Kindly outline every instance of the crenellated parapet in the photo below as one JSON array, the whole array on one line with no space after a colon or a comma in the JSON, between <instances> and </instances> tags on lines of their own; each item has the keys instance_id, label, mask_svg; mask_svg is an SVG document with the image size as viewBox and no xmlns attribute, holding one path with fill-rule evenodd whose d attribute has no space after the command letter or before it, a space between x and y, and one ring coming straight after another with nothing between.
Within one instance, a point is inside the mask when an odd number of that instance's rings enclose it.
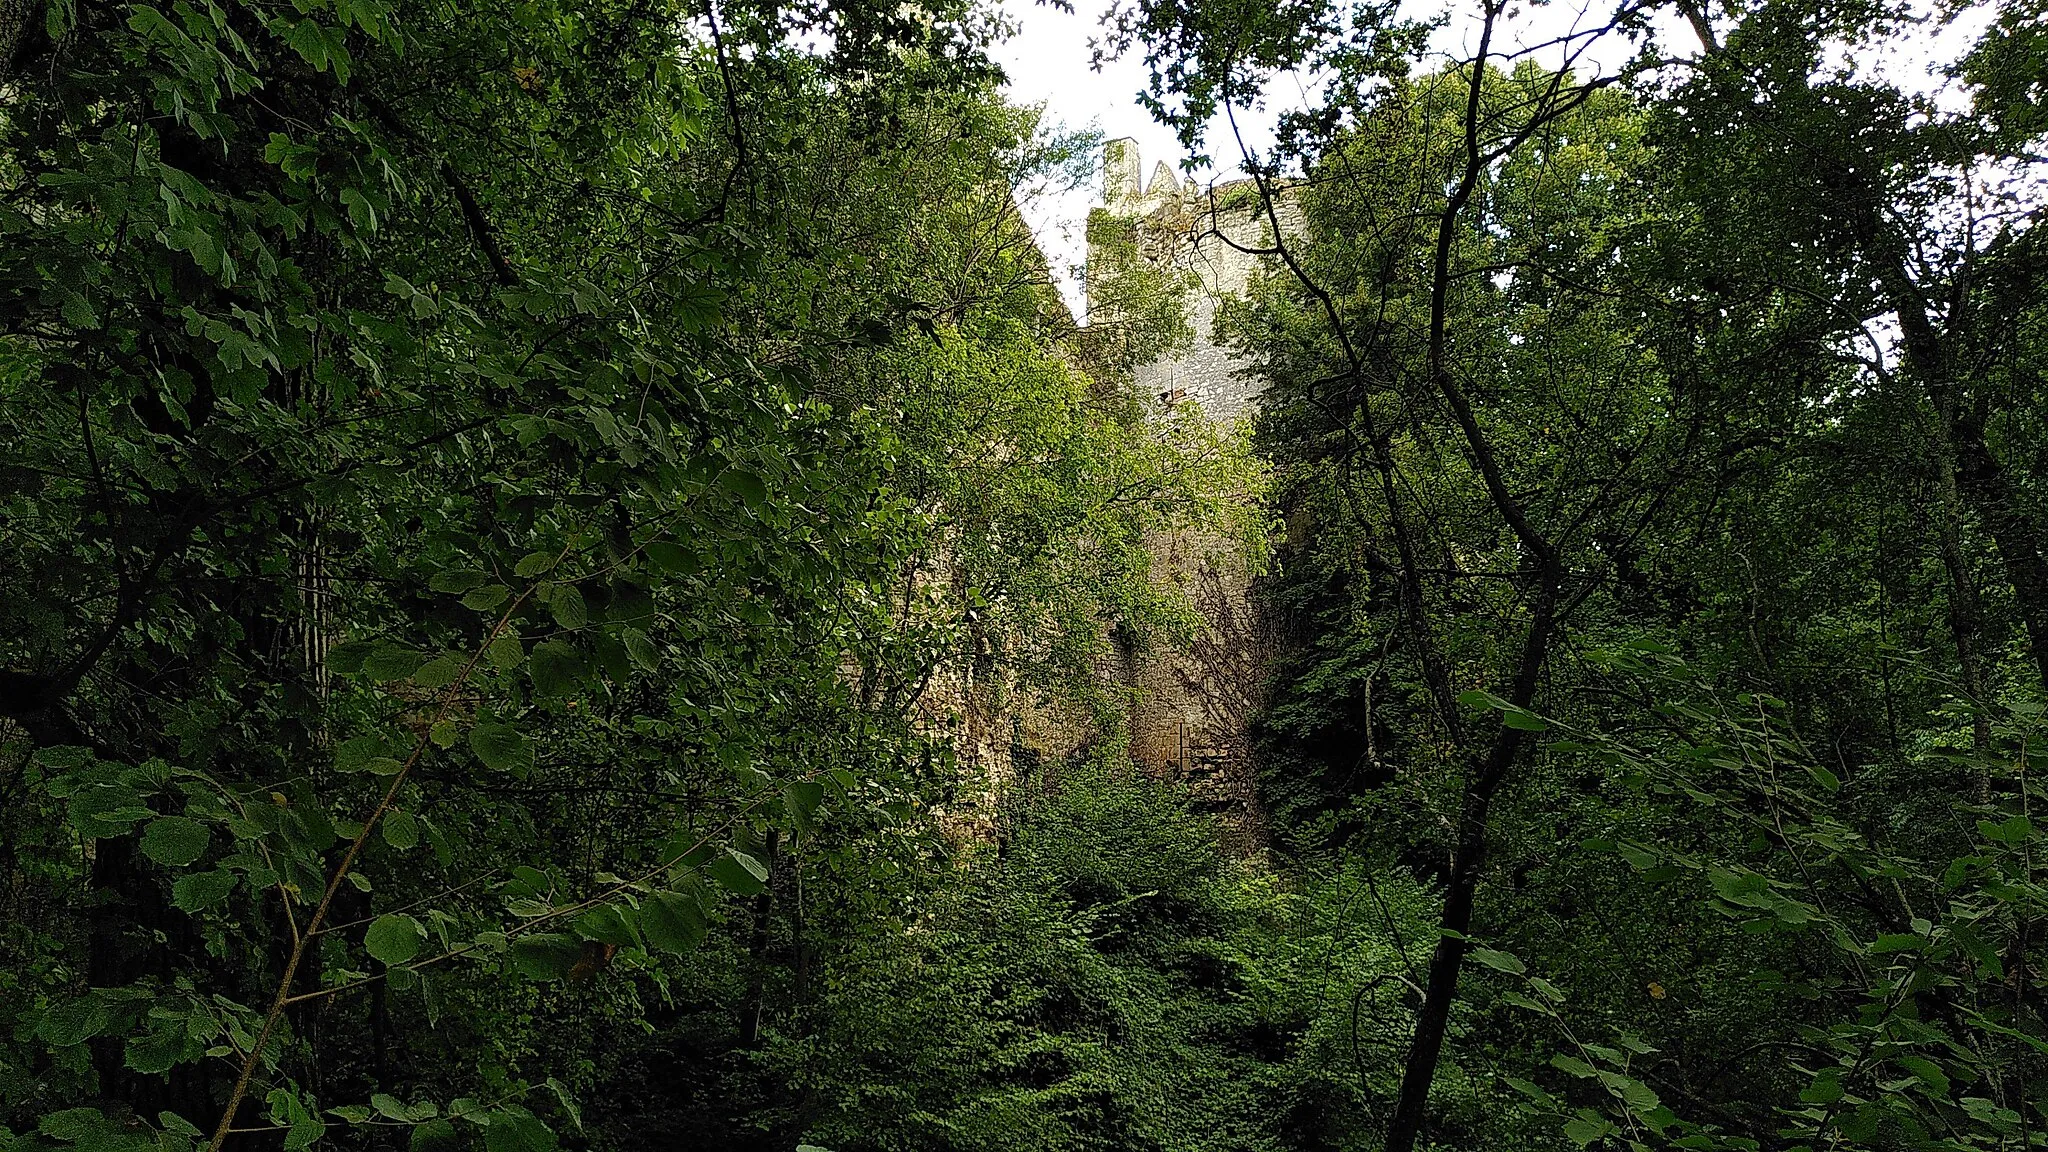
<instances>
[{"instance_id":1,"label":"crenellated parapet","mask_svg":"<svg viewBox=\"0 0 2048 1152\"><path fill-rule=\"evenodd\" d=\"M1134 232L1138 251L1157 267L1183 275L1188 287L1183 301L1195 338L1186 352L1138 368L1136 382L1141 391L1166 403L1197 402L1211 418L1225 424L1250 415L1256 397L1253 385L1241 376L1229 350L1217 342L1214 328L1219 305L1225 298L1244 295L1260 268L1259 252L1271 249L1275 217L1284 231L1294 228L1299 212L1284 193L1269 212L1254 181L1240 180L1209 186L1182 180L1164 160L1155 163L1150 180L1141 180L1142 158L1135 140L1117 138L1104 145L1104 204L1096 211ZM1092 322L1100 301L1091 289L1089 302ZM1090 263L1095 263L1098 245L1090 243Z\"/></svg>"}]
</instances>

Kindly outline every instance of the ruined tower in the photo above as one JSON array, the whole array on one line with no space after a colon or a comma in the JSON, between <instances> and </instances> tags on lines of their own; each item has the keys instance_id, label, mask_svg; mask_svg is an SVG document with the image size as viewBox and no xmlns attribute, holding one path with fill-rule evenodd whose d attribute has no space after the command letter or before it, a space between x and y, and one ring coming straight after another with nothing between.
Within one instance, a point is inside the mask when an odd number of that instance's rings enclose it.
<instances>
[{"instance_id":1,"label":"ruined tower","mask_svg":"<svg viewBox=\"0 0 2048 1152\"><path fill-rule=\"evenodd\" d=\"M1192 644L1185 650L1130 647L1119 677L1131 692L1131 755L1141 769L1158 776L1180 779L1249 846L1262 840L1249 726L1261 706L1270 650L1268 635L1250 595L1252 575L1242 559L1218 549L1215 541L1173 532L1151 541L1157 579L1186 588L1202 618ZM1255 183L1247 180L1206 187L1181 181L1164 161L1144 181L1136 142L1123 138L1106 144L1104 203L1091 227L1090 262L1096 262L1098 227L1129 228L1143 259L1168 272L1181 274L1187 286L1183 302L1195 336L1187 350L1136 368L1135 387L1163 408L1196 403L1209 418L1226 425L1249 419L1258 401L1253 384L1239 373L1237 359L1216 340L1215 320L1221 301L1246 291L1259 267L1259 250L1271 248L1271 219ZM1296 218L1291 203L1276 205L1281 228L1290 230ZM1091 323L1098 304L1091 291Z\"/></svg>"},{"instance_id":2,"label":"ruined tower","mask_svg":"<svg viewBox=\"0 0 2048 1152\"><path fill-rule=\"evenodd\" d=\"M1207 186L1181 181L1167 162L1156 162L1150 181L1140 182L1141 160L1135 140L1117 139L1105 144L1105 204L1098 210L1136 230L1146 258L1193 277L1194 282L1184 301L1195 336L1192 347L1181 355L1141 367L1136 378L1139 389L1166 402L1193 400L1213 419L1226 424L1249 415L1256 398L1228 350L1215 342L1213 329L1219 301L1245 292L1259 266L1258 250L1270 247L1270 222L1256 183L1248 179ZM1276 206L1283 228L1293 227L1295 208L1284 199Z\"/></svg>"}]
</instances>

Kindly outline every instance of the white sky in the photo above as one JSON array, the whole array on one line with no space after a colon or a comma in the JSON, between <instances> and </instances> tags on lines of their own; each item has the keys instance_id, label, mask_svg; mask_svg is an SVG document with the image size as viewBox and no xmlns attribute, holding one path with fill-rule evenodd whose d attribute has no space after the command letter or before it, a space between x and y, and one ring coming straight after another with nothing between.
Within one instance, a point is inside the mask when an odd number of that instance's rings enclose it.
<instances>
[{"instance_id":1,"label":"white sky","mask_svg":"<svg viewBox=\"0 0 2048 1152\"><path fill-rule=\"evenodd\" d=\"M1048 122L1074 128L1098 128L1109 138L1130 137L1138 140L1142 178L1149 182L1156 162L1164 160L1178 171L1183 154L1172 132L1156 123L1135 100L1147 79L1143 62L1134 56L1091 69L1090 38L1100 34L1100 20L1110 0L1076 0L1071 14L1027 0L1000 0L1002 11L1022 30L992 53L1010 76L1009 93L1019 104L1045 104ZM1099 176L1093 188L1022 205L1077 317L1083 312L1079 283L1073 272L1083 258L1082 232L1089 206L1101 202ZM1537 43L1559 36L1581 19L1586 0L1557 0L1516 19L1504 47ZM1283 76L1275 85L1265 110L1239 111L1238 123L1251 147L1269 147L1276 112L1306 104L1303 79ZM1220 118L1210 126L1208 150L1225 163L1218 169L1201 170L1196 177L1205 182L1239 174L1229 159L1236 148ZM1439 32L1436 45L1441 52L1470 56L1471 24L1456 22ZM1609 48L1588 53L1587 62L1614 68L1633 51L1629 45L1617 40ZM1539 56L1555 64L1562 54L1553 49Z\"/></svg>"},{"instance_id":2,"label":"white sky","mask_svg":"<svg viewBox=\"0 0 2048 1152\"><path fill-rule=\"evenodd\" d=\"M1146 82L1145 66L1135 57L1105 63L1099 72L1090 68L1090 38L1100 34L1100 20L1111 0L1075 0L1071 15L1029 0L999 0L1002 10L1022 30L992 53L1010 76L1009 93L1020 104L1045 104L1048 122L1075 128L1100 128L1107 138L1130 137L1138 140L1142 175L1148 182L1159 159L1178 169L1182 153L1172 133L1152 120L1134 99ZM1951 25L1906 29L1883 44L1844 47L1840 60L1859 72L1934 96L1941 105L1954 111L1965 104L1959 89L1936 74L1935 63L1956 58L1981 29L1991 6L1980 2ZM1083 313L1078 280L1072 273L1083 257L1082 231L1088 208L1101 200L1099 175L1093 188L1022 205L1077 317ZM1494 52L1545 44L1600 19L1587 16L1611 10L1612 0L1556 0L1509 10L1506 24L1496 31ZM1276 110L1305 103L1302 80L1285 76L1268 95L1276 106L1239 114L1238 123L1255 149L1269 145ZM1477 5L1464 4L1463 15L1439 30L1431 46L1446 58L1469 59L1476 36ZM1612 35L1580 56L1581 74L1616 70L1636 52L1636 44ZM1677 54L1692 55L1699 47L1691 31L1676 14L1667 12L1654 28L1661 43ZM1209 130L1209 151L1226 162L1222 169L1196 173L1204 182L1238 174L1228 162L1235 147L1220 120ZM1554 46L1534 52L1536 59L1553 67L1562 63L1563 50ZM1923 0L1922 7L1931 14L1937 0ZM1452 0L1420 0L1428 5Z\"/></svg>"},{"instance_id":3,"label":"white sky","mask_svg":"<svg viewBox=\"0 0 2048 1152\"><path fill-rule=\"evenodd\" d=\"M1108 7L1102 0L1077 0L1071 14L1025 0L1001 0L1002 11L1022 30L992 53L1008 74L1010 98L1021 104L1045 104L1048 124L1101 129L1107 138L1130 137L1138 139L1142 171L1148 180L1155 161L1162 159L1177 165L1181 150L1172 132L1156 123L1134 98L1147 82L1143 64L1131 58L1104 64L1102 71L1091 70L1089 38L1098 34L1100 16ZM1020 204L1057 275L1069 306L1079 318L1085 311L1075 270L1083 258L1082 232L1089 207L1102 201L1099 174L1091 189Z\"/></svg>"}]
</instances>

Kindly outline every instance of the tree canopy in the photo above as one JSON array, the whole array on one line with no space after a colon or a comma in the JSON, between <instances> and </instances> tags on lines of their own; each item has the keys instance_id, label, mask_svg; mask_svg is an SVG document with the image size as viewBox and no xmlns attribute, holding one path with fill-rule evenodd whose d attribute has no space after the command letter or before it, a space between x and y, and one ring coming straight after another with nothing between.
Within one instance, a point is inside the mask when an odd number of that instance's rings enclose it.
<instances>
[{"instance_id":1,"label":"tree canopy","mask_svg":"<svg viewBox=\"0 0 2048 1152\"><path fill-rule=\"evenodd\" d=\"M2039 3L1631 0L1539 37L1551 8L1124 0L1105 11L1100 51L1145 62L1144 104L1191 149L1239 166L1265 227L1256 275L1197 332L1161 221L1093 220L1092 317L1069 314L1018 199L1088 182L1101 142L1004 97L992 7L946 4L0 0L0 903L0 1151L181 1152L229 1148L939 1150L2024 1149L2048 1145L2048 950L2038 760L2048 748L2048 412L2040 257L2048 40ZM1196 789L1132 755L1143 654L1216 641L1187 568L1227 557L1255 577L1244 597L1269 634L1254 726L1257 829L1222 828ZM1133 382L1195 340L1224 343L1260 394L1248 427ZM1317 82L1264 153L1239 130L1285 76Z\"/></svg>"}]
</instances>

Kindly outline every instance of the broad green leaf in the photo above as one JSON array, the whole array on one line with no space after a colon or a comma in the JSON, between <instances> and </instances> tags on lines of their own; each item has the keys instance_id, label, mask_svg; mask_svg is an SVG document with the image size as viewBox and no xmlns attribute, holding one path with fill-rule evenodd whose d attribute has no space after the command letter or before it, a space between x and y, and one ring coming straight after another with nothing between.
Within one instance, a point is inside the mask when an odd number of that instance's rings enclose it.
<instances>
[{"instance_id":1,"label":"broad green leaf","mask_svg":"<svg viewBox=\"0 0 2048 1152\"><path fill-rule=\"evenodd\" d=\"M201 1045L189 1036L181 1018L169 1027L159 1027L129 1040L124 1050L124 1062L126 1067L148 1075L160 1075L179 1065L199 1060L203 1050Z\"/></svg>"},{"instance_id":2,"label":"broad green leaf","mask_svg":"<svg viewBox=\"0 0 2048 1152\"><path fill-rule=\"evenodd\" d=\"M740 895L757 895L765 891L768 872L767 867L754 857L734 849L730 849L707 865L706 871L724 887Z\"/></svg>"},{"instance_id":3,"label":"broad green leaf","mask_svg":"<svg viewBox=\"0 0 2048 1152\"><path fill-rule=\"evenodd\" d=\"M172 902L175 907L188 913L201 911L225 900L237 883L234 873L221 870L190 874L175 880L172 890Z\"/></svg>"},{"instance_id":4,"label":"broad green leaf","mask_svg":"<svg viewBox=\"0 0 2048 1152\"><path fill-rule=\"evenodd\" d=\"M460 1146L460 1139L454 1125L447 1119L431 1119L412 1127L409 1138L409 1152L443 1152Z\"/></svg>"},{"instance_id":5,"label":"broad green leaf","mask_svg":"<svg viewBox=\"0 0 2048 1152\"><path fill-rule=\"evenodd\" d=\"M1979 831L1986 839L2002 843L2016 844L2024 842L2032 833L2031 821L2027 815L2021 813L2001 822L1978 821L1977 826Z\"/></svg>"},{"instance_id":6,"label":"broad green leaf","mask_svg":"<svg viewBox=\"0 0 2048 1152\"><path fill-rule=\"evenodd\" d=\"M1618 853L1633 867L1640 871L1646 871L1657 866L1659 862L1659 856L1641 846L1623 842L1617 846Z\"/></svg>"},{"instance_id":7,"label":"broad green leaf","mask_svg":"<svg viewBox=\"0 0 2048 1152\"><path fill-rule=\"evenodd\" d=\"M376 682L387 682L409 678L422 662L422 655L413 649L386 642L378 644L368 655L362 664L363 672Z\"/></svg>"},{"instance_id":8,"label":"broad green leaf","mask_svg":"<svg viewBox=\"0 0 2048 1152\"><path fill-rule=\"evenodd\" d=\"M584 1129L581 1108L576 1098L558 1078L550 1076L543 1084L554 1096L562 1111L567 1114L573 1127L580 1132Z\"/></svg>"},{"instance_id":9,"label":"broad green leaf","mask_svg":"<svg viewBox=\"0 0 2048 1152\"><path fill-rule=\"evenodd\" d=\"M1526 974L1526 965L1518 958L1510 954L1489 948L1475 946L1471 951L1472 959L1486 967L1516 975Z\"/></svg>"},{"instance_id":10,"label":"broad green leaf","mask_svg":"<svg viewBox=\"0 0 2048 1152\"><path fill-rule=\"evenodd\" d=\"M523 1107L507 1106L492 1113L488 1125L484 1130L484 1141L487 1152L550 1152L557 1147L557 1136Z\"/></svg>"},{"instance_id":11,"label":"broad green leaf","mask_svg":"<svg viewBox=\"0 0 2048 1152\"><path fill-rule=\"evenodd\" d=\"M37 1129L44 1135L67 1141L82 1141L95 1133L113 1127L112 1121L98 1108L78 1107L53 1112L44 1116Z\"/></svg>"},{"instance_id":12,"label":"broad green leaf","mask_svg":"<svg viewBox=\"0 0 2048 1152\"><path fill-rule=\"evenodd\" d=\"M1469 690L1458 695L1457 699L1460 704L1476 711L1497 710L1502 713L1502 723L1508 727L1527 731L1543 731L1549 728L1548 721L1492 693L1481 690Z\"/></svg>"},{"instance_id":13,"label":"broad green leaf","mask_svg":"<svg viewBox=\"0 0 2048 1152\"><path fill-rule=\"evenodd\" d=\"M288 44L302 57L318 71L324 72L328 69L330 62L328 41L323 29L316 20L308 18L295 22L286 38Z\"/></svg>"},{"instance_id":14,"label":"broad green leaf","mask_svg":"<svg viewBox=\"0 0 2048 1152\"><path fill-rule=\"evenodd\" d=\"M660 656L655 646L646 634L637 628L628 627L621 630L621 638L624 647L631 661L644 671L654 671L660 667Z\"/></svg>"},{"instance_id":15,"label":"broad green leaf","mask_svg":"<svg viewBox=\"0 0 2048 1152\"><path fill-rule=\"evenodd\" d=\"M656 613L656 605L651 595L637 583L623 579L615 579L608 584L609 600L606 610L606 620L615 623L646 624Z\"/></svg>"},{"instance_id":16,"label":"broad green leaf","mask_svg":"<svg viewBox=\"0 0 2048 1152\"><path fill-rule=\"evenodd\" d=\"M1717 868L1709 871L1709 880L1718 895L1727 902L1741 906L1763 908L1769 906L1770 902L1766 896L1769 886L1766 878L1755 873L1736 873Z\"/></svg>"},{"instance_id":17,"label":"broad green leaf","mask_svg":"<svg viewBox=\"0 0 2048 1152\"><path fill-rule=\"evenodd\" d=\"M547 697L565 697L573 694L580 686L585 673L584 661L580 652L570 644L557 640L550 640L535 646L529 657L529 672L537 692Z\"/></svg>"},{"instance_id":18,"label":"broad green leaf","mask_svg":"<svg viewBox=\"0 0 2048 1152\"><path fill-rule=\"evenodd\" d=\"M1513 1077L1503 1077L1503 1081L1512 1088L1530 1098L1537 1103L1547 1104L1553 1099L1548 1091L1529 1081Z\"/></svg>"},{"instance_id":19,"label":"broad green leaf","mask_svg":"<svg viewBox=\"0 0 2048 1152\"><path fill-rule=\"evenodd\" d=\"M584 627L588 622L588 612L582 592L573 585L559 584L550 587L547 593L547 604L551 614L558 625L564 629L572 631Z\"/></svg>"},{"instance_id":20,"label":"broad green leaf","mask_svg":"<svg viewBox=\"0 0 2048 1152\"><path fill-rule=\"evenodd\" d=\"M263 153L265 162L278 166L288 177L301 182L309 180L316 174L319 152L317 148L294 143L288 137L272 132Z\"/></svg>"},{"instance_id":21,"label":"broad green leaf","mask_svg":"<svg viewBox=\"0 0 2048 1152\"><path fill-rule=\"evenodd\" d=\"M475 611L484 612L496 611L510 599L510 589L502 584L488 584L469 591L462 598L461 602L465 607Z\"/></svg>"},{"instance_id":22,"label":"broad green leaf","mask_svg":"<svg viewBox=\"0 0 2048 1152\"><path fill-rule=\"evenodd\" d=\"M206 826L185 817L167 816L151 821L144 830L140 843L142 853L156 863L171 867L185 867L199 859L206 851L210 837Z\"/></svg>"},{"instance_id":23,"label":"broad green leaf","mask_svg":"<svg viewBox=\"0 0 2048 1152\"><path fill-rule=\"evenodd\" d=\"M371 956L387 965L398 965L408 962L418 954L425 941L425 930L418 920L407 914L393 913L380 916L372 922L365 934L364 946Z\"/></svg>"},{"instance_id":24,"label":"broad green leaf","mask_svg":"<svg viewBox=\"0 0 2048 1152\"><path fill-rule=\"evenodd\" d=\"M680 575L690 575L700 570L701 564L696 553L672 541L656 540L646 544L645 550L650 559L658 566L669 572Z\"/></svg>"},{"instance_id":25,"label":"broad green leaf","mask_svg":"<svg viewBox=\"0 0 2048 1152\"><path fill-rule=\"evenodd\" d=\"M1565 1135L1579 1146L1583 1147L1603 1138L1614 1129L1612 1125L1604 1121L1582 1117L1574 1117L1565 1124Z\"/></svg>"},{"instance_id":26,"label":"broad green leaf","mask_svg":"<svg viewBox=\"0 0 2048 1152\"><path fill-rule=\"evenodd\" d=\"M1458 703L1469 709L1476 711L1483 711L1506 706L1506 702L1493 694L1482 690L1473 689L1459 693L1456 698Z\"/></svg>"},{"instance_id":27,"label":"broad green leaf","mask_svg":"<svg viewBox=\"0 0 2048 1152\"><path fill-rule=\"evenodd\" d=\"M622 909L611 905L600 905L578 919L575 924L575 931L585 938L620 947L634 946L639 942Z\"/></svg>"},{"instance_id":28,"label":"broad green leaf","mask_svg":"<svg viewBox=\"0 0 2048 1152\"><path fill-rule=\"evenodd\" d=\"M153 818L156 814L142 802L142 796L135 788L119 785L90 785L73 793L67 805L67 814L72 825L80 834L89 838L106 838L123 835L134 825Z\"/></svg>"},{"instance_id":29,"label":"broad green leaf","mask_svg":"<svg viewBox=\"0 0 2048 1152\"><path fill-rule=\"evenodd\" d=\"M91 765L97 760L90 748L74 745L54 745L36 751L34 758L38 764L56 773L64 773Z\"/></svg>"},{"instance_id":30,"label":"broad green leaf","mask_svg":"<svg viewBox=\"0 0 2048 1152\"><path fill-rule=\"evenodd\" d=\"M1946 1099L1950 1094L1951 1081L1938 1064L1924 1057L1912 1055L1896 1057L1896 1063L1917 1078L1931 1097Z\"/></svg>"},{"instance_id":31,"label":"broad green leaf","mask_svg":"<svg viewBox=\"0 0 2048 1152\"><path fill-rule=\"evenodd\" d=\"M327 1125L304 1104L294 1092L284 1087L270 1090L266 1098L273 1122L287 1126L283 1145L287 1152L294 1152L311 1146L324 1135Z\"/></svg>"},{"instance_id":32,"label":"broad green leaf","mask_svg":"<svg viewBox=\"0 0 2048 1152\"><path fill-rule=\"evenodd\" d=\"M520 937L511 943L509 953L516 970L529 978L543 981L564 978L582 957L583 945L576 937L564 934L544 933Z\"/></svg>"},{"instance_id":33,"label":"broad green leaf","mask_svg":"<svg viewBox=\"0 0 2048 1152\"><path fill-rule=\"evenodd\" d=\"M1611 1090L1619 1094L1624 1102L1633 1112L1646 1113L1659 1107L1661 1102L1655 1091L1639 1080L1617 1072L1603 1071L1599 1074L1603 1083Z\"/></svg>"},{"instance_id":34,"label":"broad green leaf","mask_svg":"<svg viewBox=\"0 0 2048 1152\"><path fill-rule=\"evenodd\" d=\"M378 647L379 641L357 640L337 644L329 648L326 655L326 667L331 673L347 676L361 672L368 657Z\"/></svg>"},{"instance_id":35,"label":"broad green leaf","mask_svg":"<svg viewBox=\"0 0 2048 1152\"><path fill-rule=\"evenodd\" d=\"M411 676L412 683L420 687L430 689L444 687L454 682L460 677L467 662L453 656L444 654L419 667Z\"/></svg>"},{"instance_id":36,"label":"broad green leaf","mask_svg":"<svg viewBox=\"0 0 2048 1152\"><path fill-rule=\"evenodd\" d=\"M410 813L397 808L387 812L380 823L379 829L385 842L395 849L408 850L418 844L418 824L416 818Z\"/></svg>"},{"instance_id":37,"label":"broad green leaf","mask_svg":"<svg viewBox=\"0 0 2048 1152\"><path fill-rule=\"evenodd\" d=\"M1554 1054L1550 1061L1551 1065L1573 1076L1581 1078L1594 1078L1597 1074L1596 1069L1585 1061L1573 1056L1562 1054Z\"/></svg>"},{"instance_id":38,"label":"broad green leaf","mask_svg":"<svg viewBox=\"0 0 2048 1152\"><path fill-rule=\"evenodd\" d=\"M809 780L798 780L786 785L784 792L785 800L792 818L799 829L807 831L815 827L815 816L824 799L824 787L820 782Z\"/></svg>"},{"instance_id":39,"label":"broad green leaf","mask_svg":"<svg viewBox=\"0 0 2048 1152\"><path fill-rule=\"evenodd\" d=\"M116 1022L114 1009L102 995L89 993L80 998L56 1004L48 1009L36 1026L35 1035L56 1049L72 1047L110 1030Z\"/></svg>"},{"instance_id":40,"label":"broad green leaf","mask_svg":"<svg viewBox=\"0 0 2048 1152\"><path fill-rule=\"evenodd\" d=\"M648 943L655 948L674 953L683 953L695 950L706 936L707 927L703 911L695 899L678 892L660 890L643 900L640 910L640 928Z\"/></svg>"},{"instance_id":41,"label":"broad green leaf","mask_svg":"<svg viewBox=\"0 0 2048 1152\"><path fill-rule=\"evenodd\" d=\"M298 1152L303 1148L310 1148L328 1133L328 1122L314 1115L308 1115L304 1119L300 1119L285 1129L285 1152ZM335 74L346 74L346 70L340 67L340 59L336 59Z\"/></svg>"},{"instance_id":42,"label":"broad green leaf","mask_svg":"<svg viewBox=\"0 0 2048 1152\"><path fill-rule=\"evenodd\" d=\"M526 658L525 651L520 639L517 635L507 632L493 640L487 650L488 657L493 666L502 671L508 672L517 668Z\"/></svg>"},{"instance_id":43,"label":"broad green leaf","mask_svg":"<svg viewBox=\"0 0 2048 1152\"><path fill-rule=\"evenodd\" d=\"M487 581L487 574L480 570L471 568L454 568L443 570L435 575L430 582L430 587L435 591L452 594L466 593Z\"/></svg>"},{"instance_id":44,"label":"broad green leaf","mask_svg":"<svg viewBox=\"0 0 2048 1152\"><path fill-rule=\"evenodd\" d=\"M740 496L748 506L756 508L763 504L768 496L765 483L759 475L743 469L729 469L719 476L720 485Z\"/></svg>"},{"instance_id":45,"label":"broad green leaf","mask_svg":"<svg viewBox=\"0 0 2048 1152\"><path fill-rule=\"evenodd\" d=\"M1840 1069L1826 1067L1816 1074L1814 1080L1799 1093L1801 1101L1810 1104L1824 1106L1836 1104L1845 1095Z\"/></svg>"},{"instance_id":46,"label":"broad green leaf","mask_svg":"<svg viewBox=\"0 0 2048 1152\"><path fill-rule=\"evenodd\" d=\"M351 738L337 745L335 751L335 767L341 772L353 772L362 771L369 760L387 754L387 747L381 736L370 734Z\"/></svg>"},{"instance_id":47,"label":"broad green leaf","mask_svg":"<svg viewBox=\"0 0 2048 1152\"><path fill-rule=\"evenodd\" d=\"M471 729L468 739L470 748L486 766L494 770L522 774L533 766L534 755L531 743L525 735L510 725L498 722L484 722Z\"/></svg>"}]
</instances>

